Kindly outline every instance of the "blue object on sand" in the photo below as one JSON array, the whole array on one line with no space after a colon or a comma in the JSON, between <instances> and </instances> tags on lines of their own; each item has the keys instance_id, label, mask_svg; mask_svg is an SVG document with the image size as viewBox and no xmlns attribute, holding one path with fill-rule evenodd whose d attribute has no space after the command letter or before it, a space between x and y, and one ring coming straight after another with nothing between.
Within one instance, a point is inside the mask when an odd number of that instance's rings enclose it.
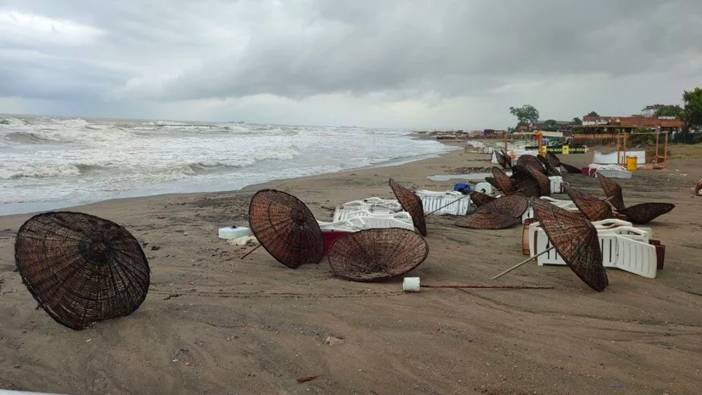
<instances>
[{"instance_id":1,"label":"blue object on sand","mask_svg":"<svg viewBox=\"0 0 702 395\"><path fill-rule=\"evenodd\" d=\"M466 194L470 193L472 189L470 184L464 183L455 183L453 189L454 191L458 191L464 194Z\"/></svg>"}]
</instances>

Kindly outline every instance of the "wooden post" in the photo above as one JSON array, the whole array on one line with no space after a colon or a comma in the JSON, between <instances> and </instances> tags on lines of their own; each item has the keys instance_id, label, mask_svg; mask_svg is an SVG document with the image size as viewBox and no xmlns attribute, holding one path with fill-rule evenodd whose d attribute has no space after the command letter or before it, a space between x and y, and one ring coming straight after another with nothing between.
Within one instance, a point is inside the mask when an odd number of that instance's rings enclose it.
<instances>
[{"instance_id":1,"label":"wooden post","mask_svg":"<svg viewBox=\"0 0 702 395\"><path fill-rule=\"evenodd\" d=\"M664 166L667 161L668 140L668 136L669 132L667 131L665 132L664 155Z\"/></svg>"}]
</instances>

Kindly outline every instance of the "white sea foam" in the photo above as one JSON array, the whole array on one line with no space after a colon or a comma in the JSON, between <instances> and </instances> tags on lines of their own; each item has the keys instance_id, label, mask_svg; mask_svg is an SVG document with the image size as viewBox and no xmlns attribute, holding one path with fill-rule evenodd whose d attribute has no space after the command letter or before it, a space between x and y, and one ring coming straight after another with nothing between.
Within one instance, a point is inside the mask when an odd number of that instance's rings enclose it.
<instances>
[{"instance_id":1,"label":"white sea foam","mask_svg":"<svg viewBox=\"0 0 702 395\"><path fill-rule=\"evenodd\" d=\"M412 140L406 131L352 127L326 127L249 124L235 122L211 123L168 121L99 120L0 116L0 214L58 207L118 197L137 196L161 193L230 190L272 179L309 175L437 154L448 149L435 141Z\"/></svg>"}]
</instances>

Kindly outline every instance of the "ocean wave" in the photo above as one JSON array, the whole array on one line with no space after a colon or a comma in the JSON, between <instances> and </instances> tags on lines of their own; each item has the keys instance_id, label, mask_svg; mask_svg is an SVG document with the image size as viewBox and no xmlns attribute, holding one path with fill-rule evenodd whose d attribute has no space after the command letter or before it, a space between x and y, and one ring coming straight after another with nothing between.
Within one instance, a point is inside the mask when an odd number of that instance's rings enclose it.
<instances>
[{"instance_id":1,"label":"ocean wave","mask_svg":"<svg viewBox=\"0 0 702 395\"><path fill-rule=\"evenodd\" d=\"M68 177L75 177L107 169L107 167L102 165L81 163L75 164L49 165L27 165L12 169L0 168L0 179L12 180L27 179L38 179Z\"/></svg>"},{"instance_id":2,"label":"ocean wave","mask_svg":"<svg viewBox=\"0 0 702 395\"><path fill-rule=\"evenodd\" d=\"M54 139L50 138L46 136L42 136L36 133L28 132L12 132L5 135L4 138L7 141L18 144L40 144L55 143L60 142Z\"/></svg>"}]
</instances>

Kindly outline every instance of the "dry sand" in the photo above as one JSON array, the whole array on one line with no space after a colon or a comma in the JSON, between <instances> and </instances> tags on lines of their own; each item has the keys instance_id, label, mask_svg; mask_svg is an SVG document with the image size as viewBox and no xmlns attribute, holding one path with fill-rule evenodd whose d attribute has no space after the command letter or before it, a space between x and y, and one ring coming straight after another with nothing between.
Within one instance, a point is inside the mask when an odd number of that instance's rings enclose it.
<instances>
[{"instance_id":1,"label":"dry sand","mask_svg":"<svg viewBox=\"0 0 702 395\"><path fill-rule=\"evenodd\" d=\"M73 331L54 322L31 297L15 271L12 236L28 215L0 217L0 388L69 393L349 393L372 394L413 393L700 393L702 380L702 198L693 198L690 189L702 173L702 148L689 158L673 160L666 171L638 171L631 181L622 181L626 202L669 201L678 204L674 211L651 224L655 236L667 245L665 269L653 280L609 269L610 285L604 293L593 292L567 268L529 265L499 280L499 284L553 285L553 290L469 290L434 289L415 294L402 294L400 280L379 284L355 283L332 278L326 262L293 270L280 265L261 248L245 260L238 259L242 251L215 237L218 226L246 223L247 203L255 188L239 192L163 196L109 201L78 208L82 211L108 218L126 226L145 246L152 270L152 286L142 307L131 316L99 323L84 331ZM265 185L291 192L307 202L319 219L329 219L336 203L371 196L391 197L387 177L415 187L442 191L452 184L429 181L427 175L455 172L464 167L489 166L483 156L456 151L441 157L398 166L368 169L269 183ZM430 256L414 273L426 282L488 283L488 277L521 259L520 228L498 231L476 231L454 227L450 217L428 218ZM596 180L576 175L566 177L575 185L600 193ZM585 156L571 155L567 160L579 165L588 162ZM301 385L296 378L320 376Z\"/></svg>"}]
</instances>

